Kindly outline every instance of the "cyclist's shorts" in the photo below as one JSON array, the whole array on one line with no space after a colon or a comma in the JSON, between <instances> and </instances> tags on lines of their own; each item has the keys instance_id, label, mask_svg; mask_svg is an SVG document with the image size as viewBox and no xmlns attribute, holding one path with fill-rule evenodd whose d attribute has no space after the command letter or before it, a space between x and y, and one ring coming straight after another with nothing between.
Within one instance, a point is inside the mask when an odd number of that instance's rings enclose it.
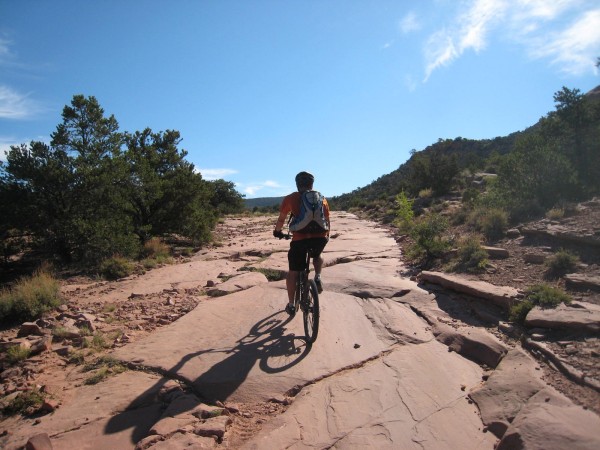
<instances>
[{"instance_id":1,"label":"cyclist's shorts","mask_svg":"<svg viewBox=\"0 0 600 450\"><path fill-rule=\"evenodd\" d=\"M292 271L301 271L305 270L306 256L308 248L313 248L312 256L315 257L320 255L328 241L326 237L317 237L313 238L303 239L291 242L288 254L289 270Z\"/></svg>"}]
</instances>

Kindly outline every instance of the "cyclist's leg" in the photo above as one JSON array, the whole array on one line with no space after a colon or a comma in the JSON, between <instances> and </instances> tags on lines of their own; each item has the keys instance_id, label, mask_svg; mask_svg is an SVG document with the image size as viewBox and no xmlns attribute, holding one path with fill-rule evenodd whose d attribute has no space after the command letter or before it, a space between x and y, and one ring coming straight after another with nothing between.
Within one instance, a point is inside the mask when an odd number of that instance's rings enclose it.
<instances>
[{"instance_id":1,"label":"cyclist's leg","mask_svg":"<svg viewBox=\"0 0 600 450\"><path fill-rule=\"evenodd\" d=\"M288 293L288 303L293 305L296 287L296 285L300 272L304 270L306 261L305 262L307 249L306 244L303 240L291 241L290 248L288 255L289 270L286 279L286 286Z\"/></svg>"},{"instance_id":2,"label":"cyclist's leg","mask_svg":"<svg viewBox=\"0 0 600 450\"><path fill-rule=\"evenodd\" d=\"M294 302L294 298L297 280L300 272L296 271L289 270L286 277L286 286L288 294L288 302L292 305Z\"/></svg>"},{"instance_id":3,"label":"cyclist's leg","mask_svg":"<svg viewBox=\"0 0 600 450\"><path fill-rule=\"evenodd\" d=\"M327 238L312 238L311 241L312 252L313 260L313 264L315 272L315 276L320 276L324 261L322 254L323 249L327 243Z\"/></svg>"}]
</instances>

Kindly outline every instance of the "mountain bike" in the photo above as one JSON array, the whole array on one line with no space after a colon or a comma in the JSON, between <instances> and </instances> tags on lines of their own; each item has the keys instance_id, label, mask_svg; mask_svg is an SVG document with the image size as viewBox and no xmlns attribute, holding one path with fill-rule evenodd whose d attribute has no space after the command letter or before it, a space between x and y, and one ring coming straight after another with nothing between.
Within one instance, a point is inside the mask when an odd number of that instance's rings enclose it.
<instances>
[{"instance_id":1,"label":"mountain bike","mask_svg":"<svg viewBox=\"0 0 600 450\"><path fill-rule=\"evenodd\" d=\"M310 345L316 341L319 327L319 299L317 286L314 280L309 278L311 257L313 257L313 249L309 248L307 252L305 269L299 273L297 280L294 298L294 314L302 309L305 335L307 344ZM291 234L284 234L282 238L291 239Z\"/></svg>"}]
</instances>

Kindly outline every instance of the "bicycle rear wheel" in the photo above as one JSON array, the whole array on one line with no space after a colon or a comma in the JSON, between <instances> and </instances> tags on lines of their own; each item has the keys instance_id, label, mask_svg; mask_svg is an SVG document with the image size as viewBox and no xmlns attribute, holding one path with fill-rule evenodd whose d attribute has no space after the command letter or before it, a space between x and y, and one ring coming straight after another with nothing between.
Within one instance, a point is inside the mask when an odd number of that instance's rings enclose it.
<instances>
[{"instance_id":1,"label":"bicycle rear wheel","mask_svg":"<svg viewBox=\"0 0 600 450\"><path fill-rule=\"evenodd\" d=\"M303 310L303 317L304 327L307 343L311 344L315 342L317 337L319 325L319 300L317 287L314 280L310 280L305 299L305 302Z\"/></svg>"}]
</instances>

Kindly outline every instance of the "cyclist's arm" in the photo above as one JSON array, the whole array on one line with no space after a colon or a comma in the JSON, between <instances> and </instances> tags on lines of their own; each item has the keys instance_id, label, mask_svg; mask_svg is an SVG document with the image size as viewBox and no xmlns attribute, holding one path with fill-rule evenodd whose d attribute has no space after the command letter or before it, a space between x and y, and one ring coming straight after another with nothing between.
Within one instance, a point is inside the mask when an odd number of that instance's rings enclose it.
<instances>
[{"instance_id":1,"label":"cyclist's arm","mask_svg":"<svg viewBox=\"0 0 600 450\"><path fill-rule=\"evenodd\" d=\"M324 199L323 203L325 216L328 226L327 236L328 238L331 232L330 212L330 211L327 199Z\"/></svg>"},{"instance_id":2,"label":"cyclist's arm","mask_svg":"<svg viewBox=\"0 0 600 450\"><path fill-rule=\"evenodd\" d=\"M282 230L284 226L286 218L291 211L291 208L289 204L288 197L285 197L281 204L280 209L279 216L276 223L275 227L275 231L278 232Z\"/></svg>"}]
</instances>

